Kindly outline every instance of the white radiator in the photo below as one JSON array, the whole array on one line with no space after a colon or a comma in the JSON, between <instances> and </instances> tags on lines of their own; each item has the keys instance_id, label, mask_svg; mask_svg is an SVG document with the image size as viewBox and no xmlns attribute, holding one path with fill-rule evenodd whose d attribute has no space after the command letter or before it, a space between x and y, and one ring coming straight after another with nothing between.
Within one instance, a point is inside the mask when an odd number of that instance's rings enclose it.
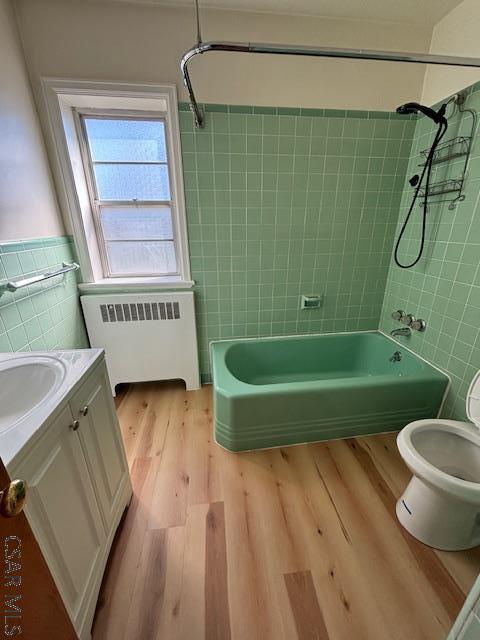
<instances>
[{"instance_id":1,"label":"white radiator","mask_svg":"<svg viewBox=\"0 0 480 640\"><path fill-rule=\"evenodd\" d=\"M195 389L200 387L196 330L193 292L178 292L174 293L86 295L80 297L91 346L105 349L106 361L113 392L117 383L124 382L181 379L185 381L187 389Z\"/></svg>"}]
</instances>

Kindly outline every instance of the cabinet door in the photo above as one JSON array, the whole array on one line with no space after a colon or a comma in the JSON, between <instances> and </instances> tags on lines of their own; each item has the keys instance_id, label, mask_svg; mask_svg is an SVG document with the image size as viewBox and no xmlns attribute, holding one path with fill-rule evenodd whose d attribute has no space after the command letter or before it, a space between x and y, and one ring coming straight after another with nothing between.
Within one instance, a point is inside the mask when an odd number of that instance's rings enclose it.
<instances>
[{"instance_id":1,"label":"cabinet door","mask_svg":"<svg viewBox=\"0 0 480 640\"><path fill-rule=\"evenodd\" d=\"M3 628L1 635L5 639L9 637L35 638L35 640L79 640L73 626L31 527L24 514L16 510L22 508L14 503L10 506L14 513L6 517L4 504L0 514L0 539L3 543L3 554L4 574L2 582ZM4 490L10 490L13 485L0 457L0 486ZM28 488L24 500L30 501ZM21 605L21 614L17 609L17 605ZM13 493L15 497L19 495L21 502L21 494Z\"/></svg>"},{"instance_id":2,"label":"cabinet door","mask_svg":"<svg viewBox=\"0 0 480 640\"><path fill-rule=\"evenodd\" d=\"M128 468L122 438L104 362L103 362L88 378L74 396L70 404L74 416L78 418L80 425L78 433L85 455L91 479L92 478L107 532L109 534L113 522L118 512L119 504L124 495L125 482L129 482Z\"/></svg>"},{"instance_id":3,"label":"cabinet door","mask_svg":"<svg viewBox=\"0 0 480 640\"><path fill-rule=\"evenodd\" d=\"M98 561L103 552L103 548L106 538L94 492L79 439L74 429L73 419L68 406L58 416L48 428L48 432L34 447L17 470L18 475L26 479L30 488L29 500L25 508L26 514L75 627L80 628L84 612L82 606L84 599L95 587Z\"/></svg>"}]
</instances>

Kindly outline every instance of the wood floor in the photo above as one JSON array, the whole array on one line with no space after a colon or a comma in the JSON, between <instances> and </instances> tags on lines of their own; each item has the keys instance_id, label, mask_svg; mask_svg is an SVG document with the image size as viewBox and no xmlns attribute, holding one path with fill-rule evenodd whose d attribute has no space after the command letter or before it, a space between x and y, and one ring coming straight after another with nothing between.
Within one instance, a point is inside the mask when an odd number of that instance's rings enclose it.
<instances>
[{"instance_id":1,"label":"wood floor","mask_svg":"<svg viewBox=\"0 0 480 640\"><path fill-rule=\"evenodd\" d=\"M451 553L433 551L410 537L396 521L395 502L409 480L409 473L397 452L394 435L377 436L240 454L227 453L213 442L211 386L189 393L178 383L132 385L118 397L118 411L133 480L134 497L119 530L102 587L93 632L94 640L427 640L445 640L448 631L480 569L480 550Z\"/></svg>"}]
</instances>

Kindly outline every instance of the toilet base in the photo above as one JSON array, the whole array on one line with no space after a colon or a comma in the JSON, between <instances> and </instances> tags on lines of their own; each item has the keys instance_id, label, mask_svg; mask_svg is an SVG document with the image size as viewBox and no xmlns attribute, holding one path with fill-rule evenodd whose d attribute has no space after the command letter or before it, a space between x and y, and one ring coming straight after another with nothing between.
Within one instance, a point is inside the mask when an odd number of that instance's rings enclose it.
<instances>
[{"instance_id":1,"label":"toilet base","mask_svg":"<svg viewBox=\"0 0 480 640\"><path fill-rule=\"evenodd\" d=\"M434 488L417 477L413 476L405 491L397 503L396 508L397 517L406 530L417 539L431 547L443 550L462 550L472 548L480 544L480 505L476 505L462 501Z\"/></svg>"}]
</instances>

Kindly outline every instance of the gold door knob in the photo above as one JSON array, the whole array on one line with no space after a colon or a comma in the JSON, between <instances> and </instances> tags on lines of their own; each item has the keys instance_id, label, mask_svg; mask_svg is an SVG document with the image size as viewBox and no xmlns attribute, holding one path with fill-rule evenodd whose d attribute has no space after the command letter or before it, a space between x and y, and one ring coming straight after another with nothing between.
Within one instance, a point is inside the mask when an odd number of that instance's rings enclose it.
<instances>
[{"instance_id":1,"label":"gold door knob","mask_svg":"<svg viewBox=\"0 0 480 640\"><path fill-rule=\"evenodd\" d=\"M7 518L15 517L22 511L26 500L28 487L26 481L17 479L10 482L8 486L1 491L0 496L0 515Z\"/></svg>"}]
</instances>

